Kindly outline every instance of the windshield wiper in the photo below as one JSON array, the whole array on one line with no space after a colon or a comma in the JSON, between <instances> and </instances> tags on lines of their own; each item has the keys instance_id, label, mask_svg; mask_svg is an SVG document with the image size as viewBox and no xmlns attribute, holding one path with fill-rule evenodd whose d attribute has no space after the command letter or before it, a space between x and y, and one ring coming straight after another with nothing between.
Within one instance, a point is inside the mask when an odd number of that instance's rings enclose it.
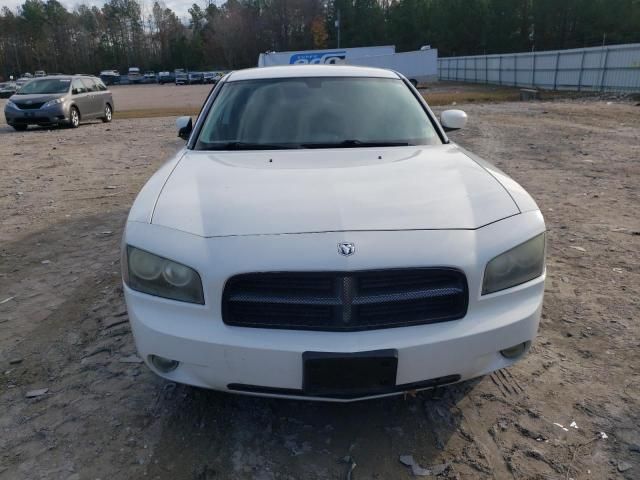
<instances>
[{"instance_id":1,"label":"windshield wiper","mask_svg":"<svg viewBox=\"0 0 640 480\"><path fill-rule=\"evenodd\" d=\"M392 141L363 141L355 139L348 139L338 142L307 143L300 144L302 147L311 149L316 148L350 148L373 147L385 147L408 146L414 145L408 142Z\"/></svg>"},{"instance_id":2,"label":"windshield wiper","mask_svg":"<svg viewBox=\"0 0 640 480\"><path fill-rule=\"evenodd\" d=\"M206 150L269 150L292 149L297 149L301 146L297 144L279 144L257 143L234 141L233 142L211 143L202 142L203 149Z\"/></svg>"}]
</instances>

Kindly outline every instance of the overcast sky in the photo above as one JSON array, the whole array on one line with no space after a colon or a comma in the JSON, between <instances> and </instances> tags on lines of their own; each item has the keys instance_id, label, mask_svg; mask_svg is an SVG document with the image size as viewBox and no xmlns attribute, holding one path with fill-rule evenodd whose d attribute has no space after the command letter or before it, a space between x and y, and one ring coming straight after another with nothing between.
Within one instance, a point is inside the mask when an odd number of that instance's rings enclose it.
<instances>
[{"instance_id":1,"label":"overcast sky","mask_svg":"<svg viewBox=\"0 0 640 480\"><path fill-rule=\"evenodd\" d=\"M170 8L180 17L188 16L188 10L194 2L204 8L204 1L192 0L164 0L164 4L169 8ZM73 10L73 8L81 4L101 6L105 3L105 0L58 0L69 10ZM24 0L0 0L0 8L6 6L15 11L18 7L24 3ZM139 1L143 7L150 11L154 0L139 0Z\"/></svg>"}]
</instances>

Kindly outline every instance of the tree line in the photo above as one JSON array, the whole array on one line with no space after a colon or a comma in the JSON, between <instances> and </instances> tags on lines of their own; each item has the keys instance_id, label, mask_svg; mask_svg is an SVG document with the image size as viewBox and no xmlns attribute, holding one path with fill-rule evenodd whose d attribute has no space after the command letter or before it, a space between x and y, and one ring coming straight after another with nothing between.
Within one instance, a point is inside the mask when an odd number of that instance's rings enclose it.
<instances>
[{"instance_id":1,"label":"tree line","mask_svg":"<svg viewBox=\"0 0 640 480\"><path fill-rule=\"evenodd\" d=\"M187 18L180 18L159 0L146 10L137 0L109 0L101 7L81 5L69 12L58 0L27 0L14 11L6 7L0 9L0 77L38 70L69 73L96 73L104 69L115 69L124 72L131 66L157 71L176 68L199 69L233 69L256 65L259 53L272 50L279 51L338 47L338 29L341 47L394 44L398 51L415 50L426 44L438 48L440 56L504 53L528 50L546 50L640 41L640 0L228 0L218 5L211 0L205 5L192 4Z\"/></svg>"}]
</instances>

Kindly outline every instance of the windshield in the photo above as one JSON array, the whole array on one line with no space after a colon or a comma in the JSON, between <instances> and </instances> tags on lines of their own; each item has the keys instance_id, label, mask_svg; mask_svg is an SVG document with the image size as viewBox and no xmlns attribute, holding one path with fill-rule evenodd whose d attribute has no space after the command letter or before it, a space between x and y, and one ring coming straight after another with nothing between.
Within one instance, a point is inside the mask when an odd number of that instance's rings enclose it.
<instances>
[{"instance_id":1,"label":"windshield","mask_svg":"<svg viewBox=\"0 0 640 480\"><path fill-rule=\"evenodd\" d=\"M70 83L71 83L70 79L43 79L41 80L34 80L27 83L22 87L18 93L19 95L36 94L55 94L66 93L69 89Z\"/></svg>"},{"instance_id":2,"label":"windshield","mask_svg":"<svg viewBox=\"0 0 640 480\"><path fill-rule=\"evenodd\" d=\"M425 110L406 85L399 79L342 77L313 77L309 78L286 78L232 82L224 84L205 121L195 147L199 150L355 147L420 145L439 144L441 141Z\"/></svg>"}]
</instances>

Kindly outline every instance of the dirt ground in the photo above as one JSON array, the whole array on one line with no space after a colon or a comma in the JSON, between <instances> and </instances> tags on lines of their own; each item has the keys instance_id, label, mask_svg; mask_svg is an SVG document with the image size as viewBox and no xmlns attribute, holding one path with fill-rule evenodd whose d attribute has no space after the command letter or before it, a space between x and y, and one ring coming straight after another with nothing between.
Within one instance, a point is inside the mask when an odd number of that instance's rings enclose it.
<instances>
[{"instance_id":1,"label":"dirt ground","mask_svg":"<svg viewBox=\"0 0 640 480\"><path fill-rule=\"evenodd\" d=\"M177 86L173 84L155 85L118 85L109 87L113 95L116 110L125 111L128 115L132 111L143 111L147 112L153 109L175 112L184 110L184 114L194 111L198 112L207 95L212 88L212 85L187 85ZM519 89L492 85L470 84L462 84L458 82L436 82L421 90L430 100L432 104L441 104L455 100L459 103L468 99L472 99L476 101L505 100L514 100L519 98Z\"/></svg>"},{"instance_id":2,"label":"dirt ground","mask_svg":"<svg viewBox=\"0 0 640 480\"><path fill-rule=\"evenodd\" d=\"M512 368L474 381L411 396L349 404L318 404L227 395L168 383L154 376L136 359L120 285L119 242L127 211L145 180L182 144L175 136L172 118L129 119L83 125L78 129L32 129L20 134L0 125L0 479L91 479L345 479L356 462L350 479L412 479L411 471L399 462L399 455L411 455L424 467L444 464L442 476L463 479L640 479L640 184L640 106L592 100L458 105L470 114L469 128L452 135L454 140L501 167L523 185L539 203L548 225L548 276L541 330L529 356ZM48 389L44 394L27 399L29 391Z\"/></svg>"},{"instance_id":3,"label":"dirt ground","mask_svg":"<svg viewBox=\"0 0 640 480\"><path fill-rule=\"evenodd\" d=\"M134 85L110 86L116 107L116 110L144 110L152 108L175 109L185 109L187 113L193 110L199 110L209 92L213 88L212 85L181 85L167 84L161 85L158 84L154 85Z\"/></svg>"},{"instance_id":4,"label":"dirt ground","mask_svg":"<svg viewBox=\"0 0 640 480\"><path fill-rule=\"evenodd\" d=\"M188 115L197 115L203 103L213 86L207 85L143 84L145 85L116 85L108 86L113 96L116 115L121 118L141 118ZM437 82L420 89L432 105L447 105L455 101L459 103L466 102L476 102L513 101L519 99L519 89L515 88L491 85L473 84L465 84L457 82ZM0 124L4 124L4 117L3 112L5 100L0 100ZM557 93L546 93L544 97L551 98L557 96Z\"/></svg>"},{"instance_id":5,"label":"dirt ground","mask_svg":"<svg viewBox=\"0 0 640 480\"><path fill-rule=\"evenodd\" d=\"M177 86L173 84L153 85L118 85L110 86L114 101L116 113L121 118L142 118L168 116L197 115L213 85L195 85ZM432 105L445 105L457 100L457 103L470 102L512 101L519 99L519 90L515 88L495 86L464 84L452 82L438 82L421 89ZM3 115L0 111L0 123L4 123ZM546 98L557 94L547 93Z\"/></svg>"}]
</instances>

